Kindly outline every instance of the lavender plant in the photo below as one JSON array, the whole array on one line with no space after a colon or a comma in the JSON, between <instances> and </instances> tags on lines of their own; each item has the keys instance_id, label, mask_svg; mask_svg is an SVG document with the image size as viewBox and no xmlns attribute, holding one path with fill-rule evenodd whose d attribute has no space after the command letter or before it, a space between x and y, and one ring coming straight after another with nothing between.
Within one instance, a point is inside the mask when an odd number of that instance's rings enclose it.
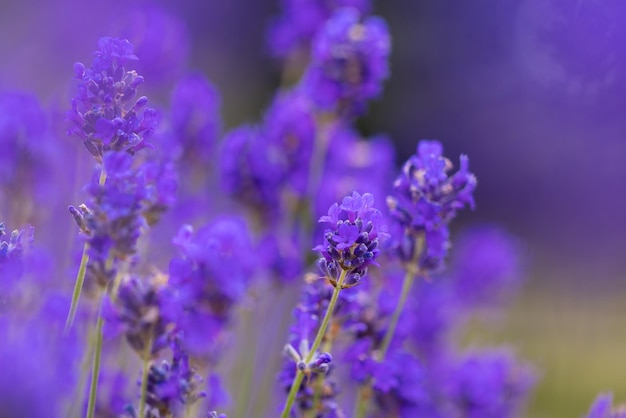
<instances>
[{"instance_id":1,"label":"lavender plant","mask_svg":"<svg viewBox=\"0 0 626 418\"><path fill-rule=\"evenodd\" d=\"M0 416L62 416L158 418L226 418L213 410L222 407L232 416L326 418L402 417L511 418L518 416L538 377L534 369L507 347L464 348L456 338L477 310L504 308L522 282L523 265L516 240L495 227L478 228L457 237L453 222L465 207L474 209L475 177L464 154L455 168L438 140L422 140L397 174L393 144L385 135L364 139L355 122L366 114L369 102L380 96L389 74L390 35L384 19L370 15L370 1L283 1L283 14L270 25L269 44L287 74L258 123L241 124L222 135L219 91L204 75L179 68L180 62L165 66L164 73L182 75L173 86L168 110L151 108L138 90L150 84L132 68L143 58L126 38L101 37L92 65L74 64L77 92L66 115L70 134L79 138L96 164L81 195L85 203L68 206L76 227L69 238L83 246L72 293L61 280L54 280L54 293L42 277L61 273L46 264L45 249L33 251L33 227L26 225L0 242L0 335L9 342L0 346ZM32 214L48 197L36 187L47 171L48 149L27 146L22 137L48 137L37 102L28 95L0 94L0 143L7 152L0 153L0 215L17 224L46 220ZM603 394L592 407L589 418L618 418L624 411L611 408L611 398ZM140 50L152 57L186 55L187 45L161 51L147 39ZM268 310L279 318L293 312L290 328L269 320ZM33 391L24 379L13 385L10 377L24 374L38 380ZM249 311L255 329L238 329ZM255 395L275 383L276 397Z\"/></svg>"}]
</instances>

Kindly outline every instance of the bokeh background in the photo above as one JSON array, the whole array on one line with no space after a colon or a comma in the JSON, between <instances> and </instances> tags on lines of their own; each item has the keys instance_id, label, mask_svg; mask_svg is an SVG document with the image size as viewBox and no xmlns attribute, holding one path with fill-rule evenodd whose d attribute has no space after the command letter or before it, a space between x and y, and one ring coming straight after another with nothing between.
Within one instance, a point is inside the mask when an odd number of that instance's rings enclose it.
<instances>
[{"instance_id":1,"label":"bokeh background","mask_svg":"<svg viewBox=\"0 0 626 418\"><path fill-rule=\"evenodd\" d=\"M435 137L443 142L448 155L467 153L479 181L476 212L463 215L461 223L496 222L521 238L529 262L529 281L507 317L479 323L465 337L468 344L486 341L508 342L539 368L542 378L526 414L534 418L580 417L599 391L613 390L617 399L626 399L626 255L626 163L626 3L620 0L476 0L469 2L446 0L377 1L374 10L388 21L393 38L392 73L383 96L358 123L364 134L387 132L398 146L398 164L412 153L418 139ZM71 95L72 63L77 60L88 61L100 35L125 35L135 43L151 103L166 105L170 89L183 70L189 66L206 74L222 92L224 128L258 119L280 81L280 65L269 56L264 37L270 18L279 12L279 0L82 1L72 0L27 1L1 0L0 9L0 90L28 90L62 114ZM165 34L166 47L141 42L155 31ZM72 224L69 217L57 221Z\"/></svg>"}]
</instances>

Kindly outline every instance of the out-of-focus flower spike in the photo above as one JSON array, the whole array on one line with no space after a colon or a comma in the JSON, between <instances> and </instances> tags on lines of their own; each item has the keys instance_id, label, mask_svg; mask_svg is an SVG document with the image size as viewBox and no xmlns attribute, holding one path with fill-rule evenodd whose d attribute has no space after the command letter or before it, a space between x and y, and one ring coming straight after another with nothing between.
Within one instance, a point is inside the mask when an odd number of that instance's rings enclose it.
<instances>
[{"instance_id":1,"label":"out-of-focus flower spike","mask_svg":"<svg viewBox=\"0 0 626 418\"><path fill-rule=\"evenodd\" d=\"M341 115L351 116L363 112L368 100L375 98L382 92L382 84L389 74L388 62L391 46L390 36L385 21L378 17L368 17L362 20L359 11L353 8L343 8L336 11L317 34L312 44L311 61L302 81L302 87L320 108L336 112Z\"/></svg>"},{"instance_id":2,"label":"out-of-focus flower spike","mask_svg":"<svg viewBox=\"0 0 626 418\"><path fill-rule=\"evenodd\" d=\"M409 158L402 168L402 174L395 180L392 194L387 199L387 204L399 230L396 236L395 246L402 261L406 263L418 262L423 271L433 271L441 268L450 246L448 239L448 225L456 216L457 212L467 206L474 208L473 192L477 184L476 178L469 170L468 159L465 155L460 157L460 169L451 176L452 163L443 156L443 146L436 140L423 140L417 145L417 153ZM422 248L417 248L419 244Z\"/></svg>"},{"instance_id":3,"label":"out-of-focus flower spike","mask_svg":"<svg viewBox=\"0 0 626 418\"><path fill-rule=\"evenodd\" d=\"M134 71L126 71L125 66L128 62L137 60L130 42L124 39L104 37L98 41L99 50L95 52L92 67L86 68L84 64L78 62L74 64L74 72L78 81L78 94L72 101L72 107L66 118L73 124L67 134L74 134L81 138L88 150L98 162L102 162L104 153L111 151L125 151L133 154L146 146L145 142L153 132L156 122L153 109L145 109L143 114L138 113L137 105L128 107L128 103L136 94L138 86L143 82L143 78ZM138 102L141 108L148 102L142 97Z\"/></svg>"}]
</instances>

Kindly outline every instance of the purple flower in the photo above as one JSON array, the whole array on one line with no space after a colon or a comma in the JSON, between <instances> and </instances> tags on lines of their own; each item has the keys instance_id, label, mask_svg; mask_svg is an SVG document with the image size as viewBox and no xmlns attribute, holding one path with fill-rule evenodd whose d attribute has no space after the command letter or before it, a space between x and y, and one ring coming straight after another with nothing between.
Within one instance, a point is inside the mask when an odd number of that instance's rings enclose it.
<instances>
[{"instance_id":1,"label":"purple flower","mask_svg":"<svg viewBox=\"0 0 626 418\"><path fill-rule=\"evenodd\" d=\"M455 242L455 255L451 273L456 299L463 305L471 307L497 305L503 305L515 292L520 286L523 280L523 266L519 243L511 236L501 229L494 226L484 226L473 228L462 233Z\"/></svg>"},{"instance_id":2,"label":"purple flower","mask_svg":"<svg viewBox=\"0 0 626 418\"><path fill-rule=\"evenodd\" d=\"M8 241L0 240L0 268L6 263L14 261L19 261L25 252L31 249L34 238L34 227L27 225L17 230L13 230L11 233ZM6 234L4 223L0 221L0 237Z\"/></svg>"},{"instance_id":3,"label":"purple flower","mask_svg":"<svg viewBox=\"0 0 626 418\"><path fill-rule=\"evenodd\" d=\"M174 412L179 412L182 405L190 405L205 397L206 393L200 390L203 380L190 365L189 357L175 336L170 344L172 351L172 361L164 361L159 365L151 365L148 374L146 397L147 417L174 416ZM138 412L133 409L129 411L133 417L137 417Z\"/></svg>"},{"instance_id":4,"label":"purple flower","mask_svg":"<svg viewBox=\"0 0 626 418\"><path fill-rule=\"evenodd\" d=\"M343 287L351 287L359 283L362 277L366 276L368 267L374 263L380 251L379 247L380 241L387 237L385 226L381 224L382 218L381 212L373 207L374 197L369 192L362 195L355 191L351 195L344 197L341 205L335 203L328 209L328 215L320 217L319 222L329 224L330 228L326 229L324 233L325 242L313 249L321 252L322 256L319 262L320 267L330 281L336 286L340 270L346 271L346 280Z\"/></svg>"},{"instance_id":5,"label":"purple flower","mask_svg":"<svg viewBox=\"0 0 626 418\"><path fill-rule=\"evenodd\" d=\"M298 91L282 91L277 94L273 102L266 112L263 122L263 135L264 143L260 145L264 155L258 157L267 159L267 164L276 167L282 185L301 197L306 194L308 185L310 162L313 152L313 145L315 140L316 128L313 110L309 101Z\"/></svg>"},{"instance_id":6,"label":"purple flower","mask_svg":"<svg viewBox=\"0 0 626 418\"><path fill-rule=\"evenodd\" d=\"M227 193L250 206L259 208L264 212L277 210L280 206L280 174L278 167L268 164L263 154L264 150L261 145L263 143L262 134L258 127L244 125L228 133L223 141L220 156L222 185Z\"/></svg>"},{"instance_id":7,"label":"purple flower","mask_svg":"<svg viewBox=\"0 0 626 418\"><path fill-rule=\"evenodd\" d=\"M373 388L379 408L383 411L401 411L405 409L415 410L432 408L432 402L428 389L427 375L423 366L415 357L399 349L395 348L388 353L385 362L381 363L372 361L372 376L374 380Z\"/></svg>"},{"instance_id":8,"label":"purple flower","mask_svg":"<svg viewBox=\"0 0 626 418\"><path fill-rule=\"evenodd\" d=\"M219 113L221 102L217 89L202 75L198 73L190 73L178 81L172 93L170 115L172 135L178 149L171 152L185 163L208 161L213 155L215 144L221 128L221 121Z\"/></svg>"},{"instance_id":9,"label":"purple flower","mask_svg":"<svg viewBox=\"0 0 626 418\"><path fill-rule=\"evenodd\" d=\"M144 201L144 208L142 213L145 218L148 225L151 226L157 223L160 219L163 213L170 208L176 203L177 193L179 183L178 179L178 175L173 163L154 160L146 162L141 168L140 173L144 176L147 185L146 194L146 198Z\"/></svg>"},{"instance_id":10,"label":"purple flower","mask_svg":"<svg viewBox=\"0 0 626 418\"><path fill-rule=\"evenodd\" d=\"M336 11L317 34L312 44L311 61L303 80L303 90L323 109L352 113L361 113L367 101L378 96L382 90L382 83L389 76L388 64L391 42L386 23L380 17L369 17L362 21L358 9L344 8Z\"/></svg>"},{"instance_id":11,"label":"purple flower","mask_svg":"<svg viewBox=\"0 0 626 418\"><path fill-rule=\"evenodd\" d=\"M528 366L519 362L510 352L501 350L490 350L492 351L470 352L464 355L452 369L449 382L450 388L449 394L458 413L462 416L470 418L501 418L514 417L522 402L528 395L535 382L535 375Z\"/></svg>"},{"instance_id":12,"label":"purple flower","mask_svg":"<svg viewBox=\"0 0 626 418\"><path fill-rule=\"evenodd\" d=\"M67 115L72 124L68 134L75 134L81 138L89 152L101 163L106 151L126 151L132 154L147 146L146 142L158 123L155 110L147 107L147 97L141 97L133 103L129 102L136 96L138 86L145 80L134 71L126 71L124 67L126 63L138 59L133 53L133 47L128 40L104 37L100 39L98 44L99 50L95 52L92 66L87 69L81 62L74 65L75 76L79 80L78 94L72 101L72 108Z\"/></svg>"},{"instance_id":13,"label":"purple flower","mask_svg":"<svg viewBox=\"0 0 626 418\"><path fill-rule=\"evenodd\" d=\"M156 282L157 278L151 278L147 280L132 276L121 282L116 300L109 299L109 309L110 314L107 322L115 323L119 325L130 347L141 357L145 357L149 345L149 356L155 355L167 345L168 335L166 331L167 322L162 316L159 284Z\"/></svg>"},{"instance_id":14,"label":"purple flower","mask_svg":"<svg viewBox=\"0 0 626 418\"><path fill-rule=\"evenodd\" d=\"M126 152L106 152L103 161L103 169L106 174L106 181L102 185L100 170L94 170L91 182L86 188L90 196L89 202L78 207L70 206L69 210L89 244L89 256L88 275L103 287L114 277L118 261L135 257L137 241L143 230L156 222L163 211L173 203L177 182L173 166L155 161L148 162L138 168L133 167L133 158Z\"/></svg>"},{"instance_id":15,"label":"purple flower","mask_svg":"<svg viewBox=\"0 0 626 418\"><path fill-rule=\"evenodd\" d=\"M322 177L315 198L315 213L324 213L332 203L341 200L345 195L357 189L367 190L375 196L386 196L390 190L390 184L395 174L395 153L393 144L388 138L380 136L364 139L353 129L340 122L329 129L328 135L329 147ZM323 229L318 227L318 235L323 234Z\"/></svg>"},{"instance_id":16,"label":"purple flower","mask_svg":"<svg viewBox=\"0 0 626 418\"><path fill-rule=\"evenodd\" d=\"M474 175L469 172L468 159L464 154L460 158L460 169L452 175L447 174L453 167L451 162L443 156L443 147L438 141L431 141L423 140L418 144L417 153L409 158L402 168L402 173L396 180L394 184L394 195L389 200L389 205L395 217L406 227L418 230L432 230L445 223L449 223L456 215L457 211L467 206L474 208L473 192L477 183ZM435 209L431 214L428 209ZM425 207L418 207L421 203Z\"/></svg>"},{"instance_id":17,"label":"purple flower","mask_svg":"<svg viewBox=\"0 0 626 418\"><path fill-rule=\"evenodd\" d=\"M461 156L459 170L451 175L447 174L452 168L452 163L442 155L443 149L438 141L421 141L418 145L416 154L410 157L403 167L402 173L395 181L392 195L388 197L387 202L390 211L396 222L396 227L403 232L397 234L396 245L401 261L408 262L419 256L419 264L423 270L435 270L441 267L449 249L448 234L448 224L456 215L457 211L467 206L474 207L473 192L477 184L475 176L469 172L467 156ZM424 242L421 254L414 254L419 249L418 239L419 235Z\"/></svg>"},{"instance_id":18,"label":"purple flower","mask_svg":"<svg viewBox=\"0 0 626 418\"><path fill-rule=\"evenodd\" d=\"M91 182L88 186L88 191L91 197L88 204L77 207L70 206L69 210L89 243L89 250L90 262L88 266L88 277L97 282L100 286L104 286L114 277L116 267L111 261L127 259L135 254L137 241L141 233L141 228L146 227L146 222L142 214L144 207L143 203L147 196L147 185L145 181L132 166L132 157L126 153L110 152L104 155L103 166L107 176L105 184L101 185L99 180L100 176L99 170L94 170Z\"/></svg>"},{"instance_id":19,"label":"purple flower","mask_svg":"<svg viewBox=\"0 0 626 418\"><path fill-rule=\"evenodd\" d=\"M614 408L612 407L613 399L612 394L600 394L596 399L590 409L589 413L586 418L626 418L626 406L624 405L618 406Z\"/></svg>"},{"instance_id":20,"label":"purple flower","mask_svg":"<svg viewBox=\"0 0 626 418\"><path fill-rule=\"evenodd\" d=\"M137 64L138 71L158 84L165 84L173 80L182 73L188 64L188 60L190 49L190 35L186 24L183 20L152 3L142 4L124 14L116 14L114 33L121 37L129 40L134 46L134 52L142 58Z\"/></svg>"},{"instance_id":21,"label":"purple flower","mask_svg":"<svg viewBox=\"0 0 626 418\"><path fill-rule=\"evenodd\" d=\"M353 7L363 14L367 14L371 8L370 0L338 0L331 2L323 0L282 0L282 15L272 22L268 35L268 40L271 51L277 56L285 57L300 50L307 50L311 41L314 36L336 9L344 7Z\"/></svg>"},{"instance_id":22,"label":"purple flower","mask_svg":"<svg viewBox=\"0 0 626 418\"><path fill-rule=\"evenodd\" d=\"M62 337L64 319L69 301L52 293L48 293L44 304L40 308L30 309L27 315L20 312L11 312L0 316L0 354L0 404L2 408L2 415L11 418L23 417L44 418L54 416L66 416L64 409L68 394L73 392L79 364L76 360L80 358L81 353L78 349L81 345L83 338L77 338L76 332ZM5 278L0 273L0 282Z\"/></svg>"},{"instance_id":23,"label":"purple flower","mask_svg":"<svg viewBox=\"0 0 626 418\"><path fill-rule=\"evenodd\" d=\"M285 191L302 198L308 190L309 168L316 131L315 122L309 102L298 92L279 92L265 115L262 125L257 127L243 126L229 133L224 140L222 151L221 168L223 183L227 192L246 204L260 210L268 218L274 218L285 209L282 204Z\"/></svg>"},{"instance_id":24,"label":"purple flower","mask_svg":"<svg viewBox=\"0 0 626 418\"><path fill-rule=\"evenodd\" d=\"M53 194L47 184L53 173L52 169L56 150L47 134L46 116L38 100L33 96L20 92L0 92L0 167L0 213L6 216L5 220L16 223L34 222L40 219L42 214L41 205L47 198L52 198Z\"/></svg>"},{"instance_id":25,"label":"purple flower","mask_svg":"<svg viewBox=\"0 0 626 418\"><path fill-rule=\"evenodd\" d=\"M30 255L33 244L34 228L29 225L24 226L18 230L13 230L10 235L7 242L2 239L5 234L5 228L4 223L0 222L0 316L7 312L15 310L19 301L22 292L24 276L28 273L33 273L38 276L40 272L34 271L38 269L39 265Z\"/></svg>"},{"instance_id":26,"label":"purple flower","mask_svg":"<svg viewBox=\"0 0 626 418\"><path fill-rule=\"evenodd\" d=\"M194 233L193 228L187 225L182 227L174 242L181 252L181 257L172 259L169 270L170 276L165 303L166 316L176 323L181 333L181 343L193 355L203 355L213 359L219 347L217 340L230 320L232 312L237 304L243 297L254 276L257 261L246 224L239 218L223 218L216 220Z\"/></svg>"}]
</instances>

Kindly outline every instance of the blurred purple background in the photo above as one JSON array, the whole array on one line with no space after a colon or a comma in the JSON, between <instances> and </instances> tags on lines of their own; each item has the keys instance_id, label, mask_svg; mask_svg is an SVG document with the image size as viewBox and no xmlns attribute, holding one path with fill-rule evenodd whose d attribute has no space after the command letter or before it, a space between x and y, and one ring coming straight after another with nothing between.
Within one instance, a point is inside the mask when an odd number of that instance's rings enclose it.
<instances>
[{"instance_id":1,"label":"blurred purple background","mask_svg":"<svg viewBox=\"0 0 626 418\"><path fill-rule=\"evenodd\" d=\"M521 1L479 0L468 2L445 0L378 2L374 10L387 19L393 36L392 75L382 99L371 106L371 112L359 124L365 134L388 132L398 146L398 164L412 153L419 138L437 138L443 142L448 156L467 153L480 184L477 193L477 211L463 218L466 223L485 221L500 223L522 238L532 263L530 287L514 314L522 317L531 309L567 309L595 312L596 306L619 306L619 302L602 302L611 288L613 295L626 291L625 269L626 225L622 218L626 210L626 44L626 3L616 0L525 0ZM268 55L264 37L269 19L279 11L278 0L182 1L143 2L58 0L17 2L4 0L0 6L0 90L28 90L61 113L67 108L74 60L88 61L100 35L125 35L136 44L146 91L153 103L167 106L170 87L187 66L204 72L222 92L225 128L258 118L279 83L280 65ZM551 402L540 390L539 405L531 411L544 411L569 398ZM563 411L582 411L580 405L588 405L595 393L581 389L577 407ZM547 370L545 377L557 399L564 389ZM596 391L608 389L617 381L617 375L605 380L595 377ZM581 319L567 314L555 323L556 329ZM150 45L150 33L164 33L167 43ZM558 305L555 296L570 295L575 302ZM623 340L616 337L605 344L624 349ZM588 335L576 328L574 332L583 347ZM597 295L597 303L585 304L589 295ZM534 355L532 343L523 349ZM549 362L539 360L540 366L550 368ZM518 331L531 327L522 321ZM624 331L623 320L615 329ZM547 319L539 316L535 326Z\"/></svg>"}]
</instances>

